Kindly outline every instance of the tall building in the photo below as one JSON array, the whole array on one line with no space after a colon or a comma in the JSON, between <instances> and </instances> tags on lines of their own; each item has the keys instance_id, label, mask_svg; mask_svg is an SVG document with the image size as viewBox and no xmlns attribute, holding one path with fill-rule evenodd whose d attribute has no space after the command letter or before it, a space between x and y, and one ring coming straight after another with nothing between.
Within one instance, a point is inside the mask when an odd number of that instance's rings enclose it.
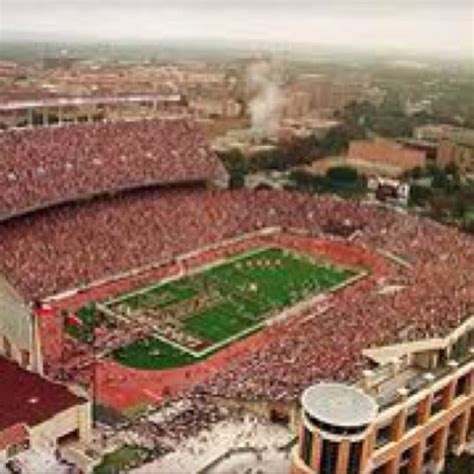
<instances>
[{"instance_id":1,"label":"tall building","mask_svg":"<svg viewBox=\"0 0 474 474\"><path fill-rule=\"evenodd\" d=\"M375 368L364 372L362 380L352 386L342 384L320 383L308 388L302 396L299 441L293 452L292 474L418 474L427 473L434 474L442 472L448 451L459 455L465 450L468 439L474 435L474 317L443 339L422 340L367 350L365 354Z\"/></svg>"},{"instance_id":2,"label":"tall building","mask_svg":"<svg viewBox=\"0 0 474 474\"><path fill-rule=\"evenodd\" d=\"M368 83L364 77L354 76L347 77L333 76L329 76L318 74L302 74L293 81L288 89L287 93L285 115L291 118L299 118L299 115L303 116L311 112L325 116L331 116L336 110L340 110L349 103L359 99L364 96Z\"/></svg>"},{"instance_id":3,"label":"tall building","mask_svg":"<svg viewBox=\"0 0 474 474\"><path fill-rule=\"evenodd\" d=\"M376 420L378 409L376 401L358 389L340 384L323 383L307 388L302 397L302 419L299 452L295 454L294 473L317 472L323 474L356 474L363 472L362 467L367 465L371 439L370 440L371 427Z\"/></svg>"}]
</instances>

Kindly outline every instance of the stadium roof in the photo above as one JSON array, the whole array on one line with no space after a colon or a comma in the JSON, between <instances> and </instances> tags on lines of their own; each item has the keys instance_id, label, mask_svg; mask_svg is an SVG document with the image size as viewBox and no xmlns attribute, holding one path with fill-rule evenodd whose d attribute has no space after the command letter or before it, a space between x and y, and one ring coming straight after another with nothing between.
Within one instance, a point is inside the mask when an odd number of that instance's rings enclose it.
<instances>
[{"instance_id":1,"label":"stadium roof","mask_svg":"<svg viewBox=\"0 0 474 474\"><path fill-rule=\"evenodd\" d=\"M74 406L86 403L86 399L73 394L66 386L51 382L37 374L26 370L14 363L0 356L1 387L0 392L0 430L2 431L15 425L22 424L29 426L35 426L44 422L61 412Z\"/></svg>"},{"instance_id":2,"label":"stadium roof","mask_svg":"<svg viewBox=\"0 0 474 474\"><path fill-rule=\"evenodd\" d=\"M36 108L51 107L64 107L90 105L128 103L152 102L165 103L179 103L181 100L181 96L177 94L171 95L143 94L138 95L99 97L94 96L88 97L56 97L44 99L28 100L7 100L0 104L0 111L13 111Z\"/></svg>"}]
</instances>

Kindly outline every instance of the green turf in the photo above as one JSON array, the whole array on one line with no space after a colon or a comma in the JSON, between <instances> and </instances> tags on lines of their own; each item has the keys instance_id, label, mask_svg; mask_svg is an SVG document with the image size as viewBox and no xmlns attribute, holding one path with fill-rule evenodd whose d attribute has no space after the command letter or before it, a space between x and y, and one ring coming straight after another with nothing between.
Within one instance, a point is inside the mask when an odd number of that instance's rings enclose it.
<instances>
[{"instance_id":1,"label":"green turf","mask_svg":"<svg viewBox=\"0 0 474 474\"><path fill-rule=\"evenodd\" d=\"M119 298L108 303L110 308L116 311L145 309L158 317L180 314L181 331L200 340L209 351L215 346L250 332L271 315L312 295L330 289L356 275L355 271L333 266L323 261L315 261L304 255L279 248L266 248L237 255L212 267L174 281L159 284ZM152 337L117 350L114 355L123 364L135 367L154 369L179 366L195 361L199 358Z\"/></svg>"},{"instance_id":2,"label":"green turf","mask_svg":"<svg viewBox=\"0 0 474 474\"><path fill-rule=\"evenodd\" d=\"M125 365L143 369L161 369L177 367L195 362L195 358L191 355L185 352L181 351L167 343L153 337L150 337L133 343L116 350L114 354L115 359Z\"/></svg>"},{"instance_id":3,"label":"green turf","mask_svg":"<svg viewBox=\"0 0 474 474\"><path fill-rule=\"evenodd\" d=\"M244 315L239 309L236 303L231 301L227 301L210 307L193 315L185 320L184 326L188 332L192 334L213 342L219 342L233 335L243 331L255 325L255 320Z\"/></svg>"},{"instance_id":4,"label":"green turf","mask_svg":"<svg viewBox=\"0 0 474 474\"><path fill-rule=\"evenodd\" d=\"M127 472L132 468L144 463L144 462L150 458L150 453L147 449L137 446L131 446L127 445L121 447L114 451L105 455L99 465L94 468L94 474L117 474L121 472Z\"/></svg>"}]
</instances>

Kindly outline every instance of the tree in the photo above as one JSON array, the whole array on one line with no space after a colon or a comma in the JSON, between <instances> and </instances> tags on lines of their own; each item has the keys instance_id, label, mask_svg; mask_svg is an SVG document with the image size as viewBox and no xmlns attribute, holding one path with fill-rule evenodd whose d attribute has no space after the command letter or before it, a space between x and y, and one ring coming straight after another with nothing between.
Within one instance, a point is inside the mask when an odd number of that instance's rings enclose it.
<instances>
[{"instance_id":1,"label":"tree","mask_svg":"<svg viewBox=\"0 0 474 474\"><path fill-rule=\"evenodd\" d=\"M462 195L457 195L455 199L453 213L455 216L462 219L464 217L468 210L468 204Z\"/></svg>"},{"instance_id":2,"label":"tree","mask_svg":"<svg viewBox=\"0 0 474 474\"><path fill-rule=\"evenodd\" d=\"M246 161L241 152L236 149L234 149L229 152L222 154L219 156L229 176L229 187L232 189L238 189L243 187L245 183L245 177L247 170Z\"/></svg>"},{"instance_id":3,"label":"tree","mask_svg":"<svg viewBox=\"0 0 474 474\"><path fill-rule=\"evenodd\" d=\"M446 165L444 169L444 170L448 175L457 176L459 175L459 169L457 165L454 161L452 161Z\"/></svg>"},{"instance_id":4,"label":"tree","mask_svg":"<svg viewBox=\"0 0 474 474\"><path fill-rule=\"evenodd\" d=\"M330 181L339 183L352 184L357 183L359 179L358 171L354 168L345 166L338 166L327 169L326 176Z\"/></svg>"},{"instance_id":5,"label":"tree","mask_svg":"<svg viewBox=\"0 0 474 474\"><path fill-rule=\"evenodd\" d=\"M416 166L416 167L410 170L407 170L404 174L404 175L406 178L419 179L423 177L424 173L424 171L422 167L420 166Z\"/></svg>"},{"instance_id":6,"label":"tree","mask_svg":"<svg viewBox=\"0 0 474 474\"><path fill-rule=\"evenodd\" d=\"M430 171L431 174L433 178L432 182L432 186L435 188L444 189L448 188L449 184L449 179L447 173L442 169L436 166L433 166Z\"/></svg>"},{"instance_id":7,"label":"tree","mask_svg":"<svg viewBox=\"0 0 474 474\"><path fill-rule=\"evenodd\" d=\"M310 172L303 169L296 169L291 171L288 177L289 181L293 183L296 189L310 191L314 191L316 186L316 178L314 174Z\"/></svg>"},{"instance_id":8,"label":"tree","mask_svg":"<svg viewBox=\"0 0 474 474\"><path fill-rule=\"evenodd\" d=\"M341 126L330 129L327 133L322 139L320 143L320 150L323 155L337 155L342 153L346 151L349 145L350 138L347 129L344 127Z\"/></svg>"},{"instance_id":9,"label":"tree","mask_svg":"<svg viewBox=\"0 0 474 474\"><path fill-rule=\"evenodd\" d=\"M417 206L422 206L426 204L433 195L432 189L430 187L417 185L418 184L412 184L410 188L410 204Z\"/></svg>"}]
</instances>

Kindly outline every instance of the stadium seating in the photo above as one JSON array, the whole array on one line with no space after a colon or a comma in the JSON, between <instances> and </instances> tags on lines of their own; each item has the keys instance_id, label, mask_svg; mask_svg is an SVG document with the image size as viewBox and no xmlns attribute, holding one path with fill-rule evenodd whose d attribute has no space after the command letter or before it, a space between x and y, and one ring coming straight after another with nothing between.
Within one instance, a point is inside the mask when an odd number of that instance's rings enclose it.
<instances>
[{"instance_id":1,"label":"stadium seating","mask_svg":"<svg viewBox=\"0 0 474 474\"><path fill-rule=\"evenodd\" d=\"M359 246L374 254L393 254L407 264L386 261L390 271L383 275L373 272L365 279L338 292L331 305L322 315L283 322L268 330L268 344L236 358L195 389L194 396L216 395L257 399L294 400L304 388L320 379L354 381L364 364L361 352L366 346L437 336L456 326L468 315L474 313L474 245L471 237L423 218L399 213L354 201L344 201L325 196L315 197L294 192L272 191L217 191L198 187L177 186L173 188L142 189L114 196L105 196L89 201L56 207L5 221L0 224L0 271L31 301L191 251L262 228L277 226L283 229L302 229L318 238L335 228L334 222L344 223L344 229L357 229L346 239L339 231L325 238ZM208 179L219 167L193 128L185 123L146 122L138 124L99 125L87 130L80 127L6 134L0 139L3 147L16 151L16 162L8 154L0 166L0 185L5 191L0 197L2 213L14 213L22 209L87 193L100 194L104 191L142 184L148 180L160 183L178 183ZM379 289L388 284L398 287L398 291L384 292ZM178 160L164 159L179 147ZM306 317L317 311L309 307ZM21 172L21 158L27 164Z\"/></svg>"},{"instance_id":2,"label":"stadium seating","mask_svg":"<svg viewBox=\"0 0 474 474\"><path fill-rule=\"evenodd\" d=\"M222 166L210 150L198 127L192 121L181 119L177 120L147 120L135 122L88 124L26 130L11 130L0 134L0 216L0 220L35 209L83 197L150 185L200 181L211 181L224 173Z\"/></svg>"}]
</instances>

